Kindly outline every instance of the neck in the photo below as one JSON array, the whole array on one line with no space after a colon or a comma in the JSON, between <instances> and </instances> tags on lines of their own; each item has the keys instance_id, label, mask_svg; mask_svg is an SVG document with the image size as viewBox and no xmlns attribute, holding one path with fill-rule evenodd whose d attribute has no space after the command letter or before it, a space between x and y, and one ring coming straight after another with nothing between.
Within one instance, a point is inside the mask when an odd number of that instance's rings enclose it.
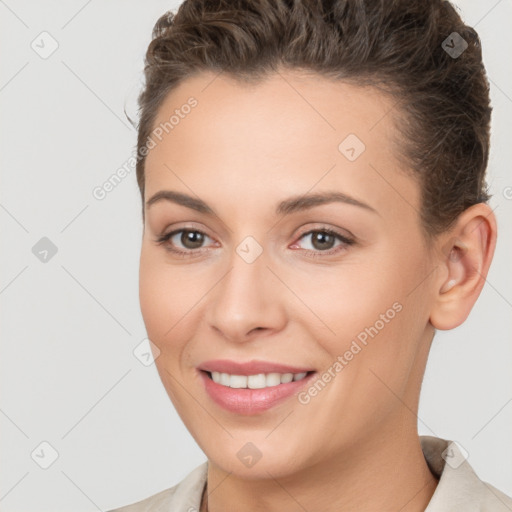
<instances>
[{"instance_id":1,"label":"neck","mask_svg":"<svg viewBox=\"0 0 512 512\"><path fill-rule=\"evenodd\" d=\"M424 512L437 486L437 479L430 471L422 453L420 441L415 426L403 427L404 423L398 423L401 427L381 429L377 436L354 443L349 450L336 454L329 459L291 474L277 478L267 478L248 480L226 472L212 462L208 463L208 508L201 509L210 512L219 512L236 508L249 512L264 511L273 512L295 512L301 510L321 510L327 512L352 512L379 511Z\"/></svg>"}]
</instances>

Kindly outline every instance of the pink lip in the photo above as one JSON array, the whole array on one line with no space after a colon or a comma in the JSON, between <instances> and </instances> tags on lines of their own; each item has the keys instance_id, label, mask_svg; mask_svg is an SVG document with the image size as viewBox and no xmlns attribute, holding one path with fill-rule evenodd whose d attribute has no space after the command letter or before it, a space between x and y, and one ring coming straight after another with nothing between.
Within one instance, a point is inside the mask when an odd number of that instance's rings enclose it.
<instances>
[{"instance_id":1,"label":"pink lip","mask_svg":"<svg viewBox=\"0 0 512 512\"><path fill-rule=\"evenodd\" d=\"M300 373L314 371L314 368L299 367L295 367L287 365L256 360L248 362L242 363L229 360L211 360L203 363L198 366L199 371L200 370L211 372L216 371L222 373L228 373L232 375L253 375L263 373Z\"/></svg>"},{"instance_id":2,"label":"pink lip","mask_svg":"<svg viewBox=\"0 0 512 512\"><path fill-rule=\"evenodd\" d=\"M265 411L296 394L302 388L307 385L316 373L310 369L290 366L260 361L252 361L248 363L238 363L226 360L207 361L199 366L199 372L207 393L216 404L231 412L246 415L254 415ZM303 379L261 389L230 388L214 382L207 373L214 371L238 375L251 375L259 373L293 373L312 372Z\"/></svg>"}]
</instances>

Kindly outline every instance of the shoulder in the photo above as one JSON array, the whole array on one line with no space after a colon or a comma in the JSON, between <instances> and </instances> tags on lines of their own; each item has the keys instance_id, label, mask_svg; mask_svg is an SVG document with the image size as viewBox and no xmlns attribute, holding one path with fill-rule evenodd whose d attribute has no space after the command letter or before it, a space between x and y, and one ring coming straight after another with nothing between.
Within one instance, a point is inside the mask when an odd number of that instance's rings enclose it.
<instances>
[{"instance_id":1,"label":"shoulder","mask_svg":"<svg viewBox=\"0 0 512 512\"><path fill-rule=\"evenodd\" d=\"M134 503L108 511L109 512L166 512L170 510L174 512L188 512L199 510L201 498L207 475L207 462L205 462L197 467L180 482L174 486Z\"/></svg>"},{"instance_id":2,"label":"shoulder","mask_svg":"<svg viewBox=\"0 0 512 512\"><path fill-rule=\"evenodd\" d=\"M176 490L179 484L178 483L175 487L169 488L135 503L111 510L107 512L155 512L159 510L170 510L169 507Z\"/></svg>"},{"instance_id":3,"label":"shoulder","mask_svg":"<svg viewBox=\"0 0 512 512\"><path fill-rule=\"evenodd\" d=\"M439 479L437 487L425 511L426 512L510 512L512 508L512 498L507 495L489 483L480 479L468 461L468 453L455 442L431 436L420 436L424 456L431 470Z\"/></svg>"},{"instance_id":4,"label":"shoulder","mask_svg":"<svg viewBox=\"0 0 512 512\"><path fill-rule=\"evenodd\" d=\"M482 484L486 487L486 491L482 503L487 508L483 508L483 510L496 511L496 512L500 511L507 512L512 510L512 498L490 484L482 481Z\"/></svg>"}]
</instances>

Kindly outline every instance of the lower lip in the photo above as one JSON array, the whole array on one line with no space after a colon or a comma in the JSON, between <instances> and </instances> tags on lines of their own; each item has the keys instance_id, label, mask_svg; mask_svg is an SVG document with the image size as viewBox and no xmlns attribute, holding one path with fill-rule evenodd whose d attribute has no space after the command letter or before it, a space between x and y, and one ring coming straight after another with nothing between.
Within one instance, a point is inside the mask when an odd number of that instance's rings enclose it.
<instances>
[{"instance_id":1,"label":"lower lip","mask_svg":"<svg viewBox=\"0 0 512 512\"><path fill-rule=\"evenodd\" d=\"M247 415L254 415L265 411L280 403L294 395L309 382L316 372L312 372L300 380L260 389L232 388L215 383L208 375L205 371L199 371L207 393L214 402L230 412Z\"/></svg>"}]
</instances>

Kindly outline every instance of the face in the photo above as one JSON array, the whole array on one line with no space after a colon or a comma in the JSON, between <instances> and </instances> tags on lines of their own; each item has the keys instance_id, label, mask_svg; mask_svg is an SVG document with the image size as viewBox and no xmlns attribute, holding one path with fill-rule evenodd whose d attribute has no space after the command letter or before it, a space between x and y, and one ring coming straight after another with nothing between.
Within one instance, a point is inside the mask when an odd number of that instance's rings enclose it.
<instances>
[{"instance_id":1,"label":"face","mask_svg":"<svg viewBox=\"0 0 512 512\"><path fill-rule=\"evenodd\" d=\"M429 322L429 273L432 267L419 222L420 192L418 184L400 165L396 152L393 102L380 91L286 71L256 85L242 85L226 77L204 73L188 79L172 91L161 106L154 125L157 129L146 161L145 222L140 263L140 304L148 336L160 352L155 362L162 381L184 423L213 464L227 471L250 478L290 475L343 454L348 461L355 451L369 449L385 435L416 426L414 413L432 332Z\"/></svg>"}]
</instances>

